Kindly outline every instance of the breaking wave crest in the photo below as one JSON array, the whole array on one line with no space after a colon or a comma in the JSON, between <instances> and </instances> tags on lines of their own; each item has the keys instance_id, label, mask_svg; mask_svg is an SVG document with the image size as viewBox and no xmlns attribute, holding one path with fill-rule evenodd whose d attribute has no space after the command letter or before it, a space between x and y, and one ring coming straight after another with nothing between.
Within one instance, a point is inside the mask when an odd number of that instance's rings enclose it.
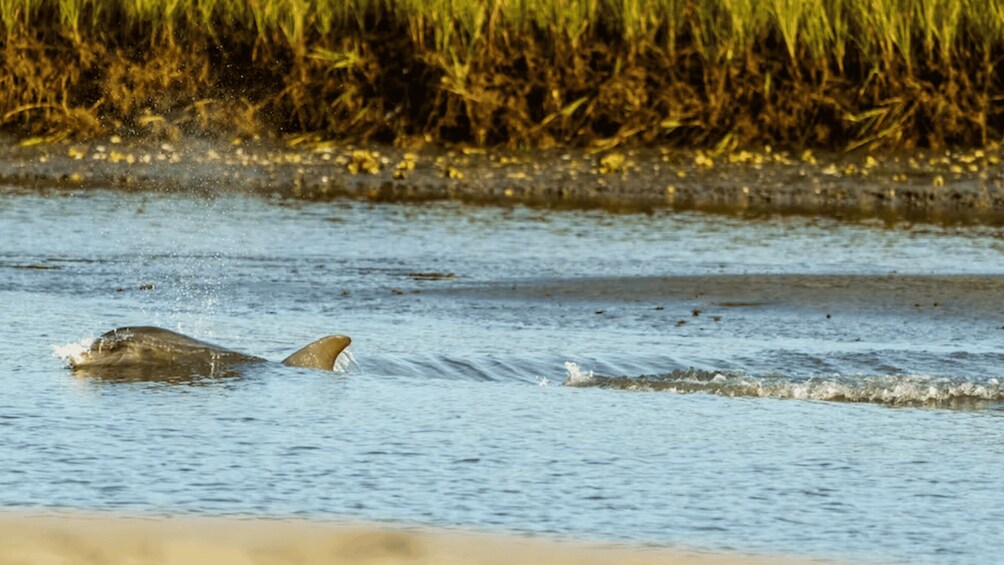
<instances>
[{"instance_id":1,"label":"breaking wave crest","mask_svg":"<svg viewBox=\"0 0 1004 565\"><path fill-rule=\"evenodd\" d=\"M565 366L566 371L565 386L592 387L647 392L664 391L684 394L702 393L733 397L756 397L845 402L873 403L897 406L921 406L945 408L984 408L1004 404L1004 385L999 378L989 378L979 382L965 379L919 375L853 376L838 375L818 376L797 379L780 375L753 376L740 371L706 371L697 369L677 370L665 374L624 377L599 376L582 370L575 363L567 362Z\"/></svg>"}]
</instances>

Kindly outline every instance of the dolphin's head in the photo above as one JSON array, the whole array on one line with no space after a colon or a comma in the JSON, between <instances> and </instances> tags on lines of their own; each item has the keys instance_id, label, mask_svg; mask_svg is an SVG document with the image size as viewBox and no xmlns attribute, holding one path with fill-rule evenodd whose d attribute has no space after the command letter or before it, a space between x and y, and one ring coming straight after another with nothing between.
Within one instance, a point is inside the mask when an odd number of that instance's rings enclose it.
<instances>
[{"instance_id":1,"label":"dolphin's head","mask_svg":"<svg viewBox=\"0 0 1004 565\"><path fill-rule=\"evenodd\" d=\"M153 327L124 327L107 332L96 339L87 350L79 353L68 359L68 364L75 374L118 380L149 380L179 382L198 377L219 377L237 375L239 365L258 362L265 360L214 346L166 329Z\"/></svg>"}]
</instances>

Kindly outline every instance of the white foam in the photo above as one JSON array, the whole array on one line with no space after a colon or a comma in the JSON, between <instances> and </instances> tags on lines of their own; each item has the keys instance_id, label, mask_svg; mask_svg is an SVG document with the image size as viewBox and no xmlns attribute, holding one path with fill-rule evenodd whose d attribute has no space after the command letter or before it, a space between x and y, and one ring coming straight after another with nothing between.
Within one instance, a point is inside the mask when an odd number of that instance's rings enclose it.
<instances>
[{"instance_id":1,"label":"white foam","mask_svg":"<svg viewBox=\"0 0 1004 565\"><path fill-rule=\"evenodd\" d=\"M346 348L336 358L332 369L334 372L345 373L351 368L359 365L354 355L350 349Z\"/></svg>"},{"instance_id":2,"label":"white foam","mask_svg":"<svg viewBox=\"0 0 1004 565\"><path fill-rule=\"evenodd\" d=\"M739 371L709 372L697 371L638 378L583 375L575 363L566 363L568 378L565 384L583 386L597 386L636 391L663 391L681 393L705 393L733 397L764 397L788 399L879 403L893 405L961 406L975 403L1004 401L1004 388L999 377L978 381L923 375L838 375L817 376L804 380L793 380L782 375L752 376Z\"/></svg>"},{"instance_id":3,"label":"white foam","mask_svg":"<svg viewBox=\"0 0 1004 565\"><path fill-rule=\"evenodd\" d=\"M840 400L856 402L876 402L890 404L936 404L962 400L999 401L1004 393L996 379L981 383L918 375L906 376L885 376L815 379L800 383L760 382L756 388L759 396L821 400Z\"/></svg>"},{"instance_id":4,"label":"white foam","mask_svg":"<svg viewBox=\"0 0 1004 565\"><path fill-rule=\"evenodd\" d=\"M74 342L61 345L51 345L54 356L62 360L68 366L79 362L83 359L84 355L90 348L94 341L94 338L85 338L77 342Z\"/></svg>"},{"instance_id":5,"label":"white foam","mask_svg":"<svg viewBox=\"0 0 1004 565\"><path fill-rule=\"evenodd\" d=\"M590 383L595 378L592 369L584 373L577 364L568 360L564 364L566 371L566 375L564 384L568 386L578 386Z\"/></svg>"}]
</instances>

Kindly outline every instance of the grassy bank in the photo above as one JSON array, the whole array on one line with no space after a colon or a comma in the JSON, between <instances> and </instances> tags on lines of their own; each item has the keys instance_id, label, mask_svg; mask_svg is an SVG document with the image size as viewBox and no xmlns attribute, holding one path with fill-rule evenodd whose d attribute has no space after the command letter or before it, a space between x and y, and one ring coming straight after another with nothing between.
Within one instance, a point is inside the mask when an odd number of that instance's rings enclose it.
<instances>
[{"instance_id":1,"label":"grassy bank","mask_svg":"<svg viewBox=\"0 0 1004 565\"><path fill-rule=\"evenodd\" d=\"M422 139L517 146L590 145L601 149L627 142L733 147L754 143L842 148L980 145L999 142L1004 128L1004 6L995 0L319 0L0 0L0 118L4 127L53 137L119 132L171 137L187 131L243 135L313 132L323 136L390 142Z\"/></svg>"}]
</instances>

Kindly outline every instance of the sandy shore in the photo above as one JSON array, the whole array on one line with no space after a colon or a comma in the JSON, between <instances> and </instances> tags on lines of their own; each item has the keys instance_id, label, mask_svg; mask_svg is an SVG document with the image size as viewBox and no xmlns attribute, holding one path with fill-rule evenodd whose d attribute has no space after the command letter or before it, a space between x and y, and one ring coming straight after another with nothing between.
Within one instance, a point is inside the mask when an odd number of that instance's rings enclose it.
<instances>
[{"instance_id":1,"label":"sandy shore","mask_svg":"<svg viewBox=\"0 0 1004 565\"><path fill-rule=\"evenodd\" d=\"M867 219L1004 224L1004 147L959 151L920 151L899 155L885 155L772 151L768 146L758 151L717 152L658 148L614 149L595 153L582 149L557 149L533 152L508 152L465 147L356 147L330 142L263 141L232 143L202 139L162 142L146 139L127 140L112 138L81 143L47 143L0 138L0 187L31 190L107 188L135 191L173 191L199 193L241 192L288 199L323 200L346 197L374 201L414 202L445 200L507 205L517 203L546 206L641 211L663 208L743 214L784 213L822 214L851 219Z\"/></svg>"},{"instance_id":2,"label":"sandy shore","mask_svg":"<svg viewBox=\"0 0 1004 565\"><path fill-rule=\"evenodd\" d=\"M252 564L257 565L298 563L369 564L506 565L528 563L546 563L550 565L651 564L673 565L778 564L821 563L807 559L699 553L665 549L600 546L512 536L499 536L448 531L408 530L377 526L343 525L315 522L256 519L188 518L150 518L68 515L42 516L9 513L0 515L0 565L29 564L37 565L58 564Z\"/></svg>"}]
</instances>

